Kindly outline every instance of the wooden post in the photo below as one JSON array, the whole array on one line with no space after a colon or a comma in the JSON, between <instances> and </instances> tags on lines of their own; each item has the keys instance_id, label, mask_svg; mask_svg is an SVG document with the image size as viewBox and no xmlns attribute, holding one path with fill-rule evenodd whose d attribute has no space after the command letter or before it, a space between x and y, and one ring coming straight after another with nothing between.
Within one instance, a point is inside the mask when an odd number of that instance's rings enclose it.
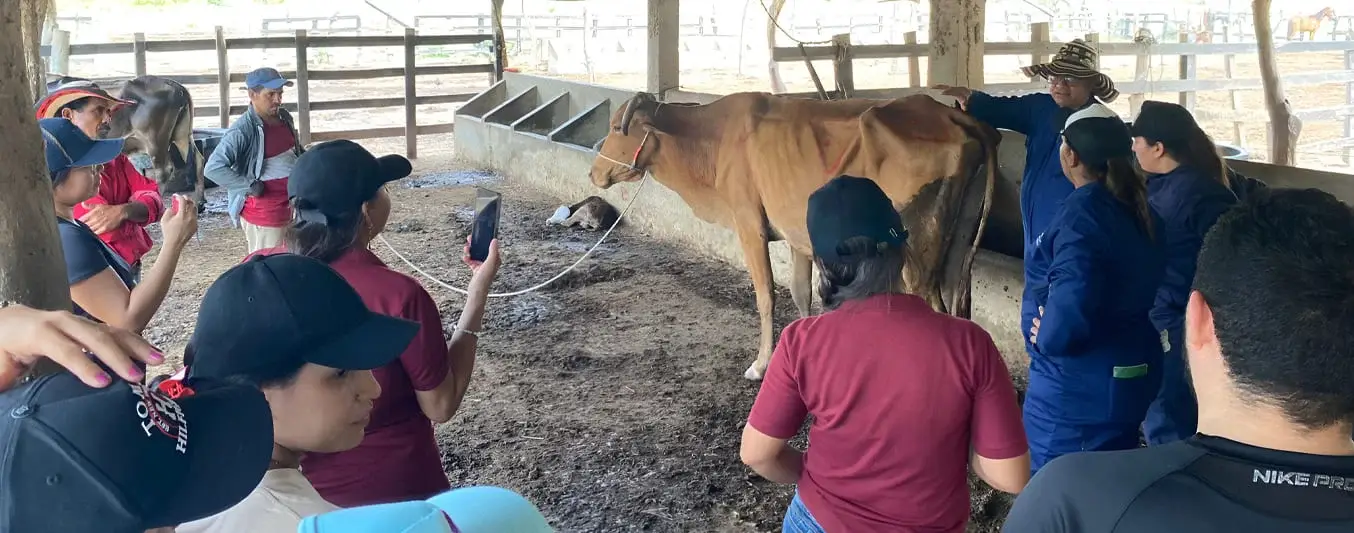
<instances>
[{"instance_id":1,"label":"wooden post","mask_svg":"<svg viewBox=\"0 0 1354 533\"><path fill-rule=\"evenodd\" d=\"M491 0L491 13L493 40L494 70L491 74L490 79L491 86L501 80L503 76L503 72L507 62L507 56L506 41L502 21L502 16L504 0ZM519 17L519 27L517 31L517 36L520 42L521 33Z\"/></svg>"},{"instance_id":2,"label":"wooden post","mask_svg":"<svg viewBox=\"0 0 1354 533\"><path fill-rule=\"evenodd\" d=\"M1347 143L1354 142L1354 115L1346 115L1343 131L1343 137ZM1354 145L1346 145L1342 158L1343 162L1348 166L1354 158ZM1354 71L1354 50L1349 50L1345 52L1345 67L1347 70ZM1354 106L1354 83L1346 83L1346 100L1348 105Z\"/></svg>"},{"instance_id":3,"label":"wooden post","mask_svg":"<svg viewBox=\"0 0 1354 533\"><path fill-rule=\"evenodd\" d=\"M972 22L985 20L985 0L930 0L930 53L928 59L928 86L940 84L976 88L984 87L984 24Z\"/></svg>"},{"instance_id":4,"label":"wooden post","mask_svg":"<svg viewBox=\"0 0 1354 533\"><path fill-rule=\"evenodd\" d=\"M1179 58L1179 79L1184 80L1191 80L1197 78L1197 56L1193 55L1181 55ZM1192 111L1195 107L1196 99L1196 93L1193 91L1181 91L1179 94L1179 104L1187 109ZM1189 32L1180 32L1178 42L1183 43L1189 43Z\"/></svg>"},{"instance_id":5,"label":"wooden post","mask_svg":"<svg viewBox=\"0 0 1354 533\"><path fill-rule=\"evenodd\" d=\"M230 109L231 105L230 90L230 70L228 62L228 49L222 26L215 26L215 42L217 62L218 84L218 112L220 127L225 128L229 126L231 115Z\"/></svg>"},{"instance_id":6,"label":"wooden post","mask_svg":"<svg viewBox=\"0 0 1354 533\"><path fill-rule=\"evenodd\" d=\"M134 38L133 49L135 65L135 73L137 77L147 76L147 59L146 55L147 49L146 41L144 33L135 33Z\"/></svg>"},{"instance_id":7,"label":"wooden post","mask_svg":"<svg viewBox=\"0 0 1354 533\"><path fill-rule=\"evenodd\" d=\"M1029 65L1037 65L1045 63L1048 59L1047 48L1051 40L1050 33L1049 23L1045 22L1034 23L1030 26L1031 32L1030 42L1032 51ZM1031 76L1029 81L1034 82L1038 81L1038 76Z\"/></svg>"},{"instance_id":8,"label":"wooden post","mask_svg":"<svg viewBox=\"0 0 1354 533\"><path fill-rule=\"evenodd\" d=\"M68 75L70 73L69 68L70 44L70 34L67 30L54 29L51 34L48 72L56 74Z\"/></svg>"},{"instance_id":9,"label":"wooden post","mask_svg":"<svg viewBox=\"0 0 1354 533\"><path fill-rule=\"evenodd\" d=\"M922 87L921 83L920 60L919 56L914 53L908 56L908 65L909 87ZM917 44L917 34L915 31L905 32L904 40L906 44L913 45Z\"/></svg>"},{"instance_id":10,"label":"wooden post","mask_svg":"<svg viewBox=\"0 0 1354 533\"><path fill-rule=\"evenodd\" d=\"M1151 62L1150 45L1145 44L1141 44L1139 53L1136 58L1134 81L1145 87L1150 80L1151 72ZM1139 113L1145 100L1145 92L1136 92L1130 95L1130 119L1135 119Z\"/></svg>"},{"instance_id":11,"label":"wooden post","mask_svg":"<svg viewBox=\"0 0 1354 533\"><path fill-rule=\"evenodd\" d=\"M1243 122L1239 120L1234 120L1232 124L1233 136L1234 144L1240 147L1244 144L1245 140L1243 129ZM1226 54L1224 57L1224 72L1226 79L1233 79L1235 66L1235 54ZM1235 90L1228 90L1232 112L1239 113L1241 108L1240 93ZM1231 32L1230 19L1224 25L1223 42L1230 42L1230 36Z\"/></svg>"},{"instance_id":12,"label":"wooden post","mask_svg":"<svg viewBox=\"0 0 1354 533\"><path fill-rule=\"evenodd\" d=\"M1094 67L1099 71L1101 63L1100 49L1099 45L1100 41L1099 34L1094 32L1085 34L1084 39L1091 48L1096 51L1095 62Z\"/></svg>"},{"instance_id":13,"label":"wooden post","mask_svg":"<svg viewBox=\"0 0 1354 533\"><path fill-rule=\"evenodd\" d=\"M679 9L678 0L648 0L647 90L663 100L665 91L679 87Z\"/></svg>"},{"instance_id":14,"label":"wooden post","mask_svg":"<svg viewBox=\"0 0 1354 533\"><path fill-rule=\"evenodd\" d=\"M416 51L417 37L415 28L406 28L404 36L404 96L406 151L406 157L414 160L417 156L417 141L418 129L416 113L417 98L416 93Z\"/></svg>"},{"instance_id":15,"label":"wooden post","mask_svg":"<svg viewBox=\"0 0 1354 533\"><path fill-rule=\"evenodd\" d=\"M833 65L835 82L841 99L851 98L854 93L854 79L851 54L850 33L833 35L831 39L834 54Z\"/></svg>"},{"instance_id":16,"label":"wooden post","mask_svg":"<svg viewBox=\"0 0 1354 533\"><path fill-rule=\"evenodd\" d=\"M1282 78L1279 73L1273 44L1274 38L1270 18L1272 0L1252 0L1253 20L1257 43L1259 66L1265 94L1265 104L1270 120L1269 161L1275 165L1286 166L1294 166L1296 157L1297 130L1300 130L1300 124L1291 113L1291 108L1284 93Z\"/></svg>"},{"instance_id":17,"label":"wooden post","mask_svg":"<svg viewBox=\"0 0 1354 533\"><path fill-rule=\"evenodd\" d=\"M308 60L307 50L308 46L308 39L306 29L297 29L295 36L296 68L297 116L297 127L301 145L306 146L311 142L310 119Z\"/></svg>"}]
</instances>

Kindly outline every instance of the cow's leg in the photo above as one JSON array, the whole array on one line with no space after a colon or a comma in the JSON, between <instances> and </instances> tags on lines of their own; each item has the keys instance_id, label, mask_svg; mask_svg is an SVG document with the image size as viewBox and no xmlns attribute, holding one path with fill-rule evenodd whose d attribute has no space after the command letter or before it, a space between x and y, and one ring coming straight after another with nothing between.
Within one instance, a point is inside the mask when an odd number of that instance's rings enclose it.
<instances>
[{"instance_id":1,"label":"cow's leg","mask_svg":"<svg viewBox=\"0 0 1354 533\"><path fill-rule=\"evenodd\" d=\"M810 255L800 253L792 249L791 252L793 268L790 289L792 297L801 318L810 316L812 299L811 282L813 263Z\"/></svg>"},{"instance_id":2,"label":"cow's leg","mask_svg":"<svg viewBox=\"0 0 1354 533\"><path fill-rule=\"evenodd\" d=\"M760 380L768 367L773 348L773 337L774 287L768 247L768 237L760 218L753 224L738 223L737 232L745 259L745 263L753 283L760 320L760 343L757 357L753 364L745 371L744 377L751 380Z\"/></svg>"}]
</instances>

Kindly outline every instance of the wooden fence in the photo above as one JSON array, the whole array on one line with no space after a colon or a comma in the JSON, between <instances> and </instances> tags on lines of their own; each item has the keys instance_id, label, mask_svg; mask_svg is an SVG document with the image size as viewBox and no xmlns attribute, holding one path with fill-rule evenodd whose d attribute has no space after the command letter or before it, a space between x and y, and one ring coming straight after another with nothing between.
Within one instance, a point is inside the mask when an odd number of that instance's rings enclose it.
<instances>
[{"instance_id":1,"label":"wooden fence","mask_svg":"<svg viewBox=\"0 0 1354 533\"><path fill-rule=\"evenodd\" d=\"M478 93L445 94L418 96L417 91L417 76L486 73L489 84L501 78L502 66L495 63L460 65L416 66L417 47L489 43L492 51L492 36L480 34L438 35L418 35L415 29L409 27L402 36L311 36L303 29L294 31L294 36L227 38L219 25L215 30L215 38L166 41L147 41L144 34L137 33L132 42L75 44L56 53L71 56L133 53L136 77L147 75L147 54L155 52L216 51L216 72L211 74L164 76L185 85L218 84L219 96L217 106L194 106L194 116L219 116L221 127L228 127L232 116L244 113L248 105L231 105L231 84L244 82L245 72L231 72L228 59L230 50L294 48L296 55L296 70L280 72L283 76L295 81L296 103L283 106L296 115L297 128L301 143L338 139L358 139L405 136L406 154L411 159L417 157L417 135L447 133L453 131L453 123L417 124L417 105L466 102ZM362 69L318 70L309 68L308 54L314 49L349 47L388 47L403 46L404 63L403 67ZM405 108L404 126L311 132L311 112L394 107ZM366 80L392 77L404 77L404 95L397 97L350 99L312 102L309 97L311 81L342 80ZM127 82L127 77L94 79L101 84ZM49 57L52 53L51 46L42 46L42 56Z\"/></svg>"},{"instance_id":2,"label":"wooden fence","mask_svg":"<svg viewBox=\"0 0 1354 533\"><path fill-rule=\"evenodd\" d=\"M1180 44L1101 43L1098 34L1090 33L1084 38L1099 50L1100 57L1132 56L1137 59L1134 81L1115 84L1119 91L1130 98L1130 116L1136 116L1146 94L1157 92L1178 92L1180 104L1190 108L1198 120L1230 121L1234 126L1234 135L1240 143L1240 123L1269 122L1265 109L1241 109L1235 91L1263 89L1261 79L1230 79L1233 59L1236 54L1257 54L1257 43L1191 43L1190 35L1180 34ZM915 32L908 32L902 45L849 45L849 34L835 36L833 45L776 47L771 56L777 62L820 60L832 61L837 90L851 97L886 98L897 89L855 90L852 71L852 60L907 58L910 88L921 88L920 59L929 56L930 44L917 44ZM1354 41L1295 41L1275 45L1275 54L1340 51L1345 54L1345 70L1283 75L1284 86L1296 86L1346 83L1346 105L1294 112L1303 122L1340 120L1344 122L1343 136L1339 139L1301 146L1304 151L1342 150L1346 165L1354 158ZM1027 42L988 42L984 44L984 55L1028 55L1030 64L1044 63L1063 44L1050 40L1048 23L1037 23L1031 26L1031 39ZM1196 79L1197 59L1201 55L1225 55L1226 79ZM1046 84L1032 79L1028 82L984 84L983 91L1001 95L1018 95L1046 90ZM1179 56L1179 80L1150 80L1152 56ZM1228 91L1231 96L1231 110L1195 109L1195 94L1204 91ZM797 96L815 97L820 93L793 93Z\"/></svg>"}]
</instances>

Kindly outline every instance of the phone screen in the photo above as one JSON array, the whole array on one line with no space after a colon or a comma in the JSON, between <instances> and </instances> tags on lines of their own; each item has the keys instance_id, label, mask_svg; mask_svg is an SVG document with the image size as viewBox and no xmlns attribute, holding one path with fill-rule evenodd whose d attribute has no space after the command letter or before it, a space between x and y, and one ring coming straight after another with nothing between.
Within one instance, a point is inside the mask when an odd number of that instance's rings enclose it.
<instances>
[{"instance_id":1,"label":"phone screen","mask_svg":"<svg viewBox=\"0 0 1354 533\"><path fill-rule=\"evenodd\" d=\"M470 259L477 261L483 261L487 256L491 241L496 237L501 207L501 195L494 191L483 188L478 188L475 204L475 213L472 223L470 249Z\"/></svg>"}]
</instances>

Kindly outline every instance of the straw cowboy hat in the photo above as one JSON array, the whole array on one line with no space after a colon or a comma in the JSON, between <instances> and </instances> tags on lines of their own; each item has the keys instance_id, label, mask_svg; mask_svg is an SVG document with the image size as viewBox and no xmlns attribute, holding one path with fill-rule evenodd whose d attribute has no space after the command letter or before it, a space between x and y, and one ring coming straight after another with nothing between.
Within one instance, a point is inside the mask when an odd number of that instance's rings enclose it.
<instances>
[{"instance_id":1,"label":"straw cowboy hat","mask_svg":"<svg viewBox=\"0 0 1354 533\"><path fill-rule=\"evenodd\" d=\"M1090 80L1093 84L1091 93L1105 103L1109 103L1116 99L1119 94L1110 78L1096 69L1097 51L1082 39L1075 39L1062 46L1051 62L1020 68L1026 76L1048 78L1056 76Z\"/></svg>"}]
</instances>

